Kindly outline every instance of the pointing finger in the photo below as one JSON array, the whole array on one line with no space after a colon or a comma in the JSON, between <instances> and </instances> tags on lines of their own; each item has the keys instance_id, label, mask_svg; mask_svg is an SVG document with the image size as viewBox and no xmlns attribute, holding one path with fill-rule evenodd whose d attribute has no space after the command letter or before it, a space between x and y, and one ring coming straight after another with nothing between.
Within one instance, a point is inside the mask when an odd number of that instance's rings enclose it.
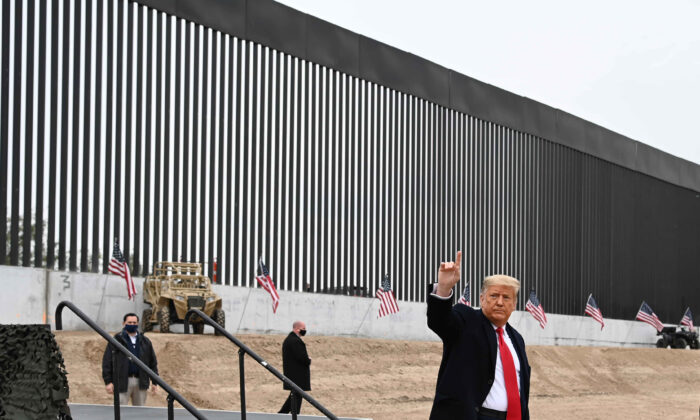
<instances>
[{"instance_id":1,"label":"pointing finger","mask_svg":"<svg viewBox=\"0 0 700 420\"><path fill-rule=\"evenodd\" d=\"M462 254L461 249L459 252L458 250L456 257L456 261L455 263L458 270L460 269L461 264Z\"/></svg>"}]
</instances>

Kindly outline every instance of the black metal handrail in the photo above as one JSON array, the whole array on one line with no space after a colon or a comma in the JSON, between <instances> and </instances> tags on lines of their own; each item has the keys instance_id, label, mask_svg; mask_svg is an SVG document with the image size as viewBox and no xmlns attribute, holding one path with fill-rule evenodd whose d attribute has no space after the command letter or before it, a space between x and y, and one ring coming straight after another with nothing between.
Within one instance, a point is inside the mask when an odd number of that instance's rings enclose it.
<instances>
[{"instance_id":1,"label":"black metal handrail","mask_svg":"<svg viewBox=\"0 0 700 420\"><path fill-rule=\"evenodd\" d=\"M334 420L338 420L338 418L312 397L295 384L239 340L232 335L208 316L198 309L190 309L186 314L184 320L184 330L185 334L189 334L189 319L194 313L198 316L206 323L211 326L220 334L224 336L239 347L240 384L241 390L241 419L246 420L245 395L244 366L244 356L247 354L268 370L281 381L292 388L292 400L291 402L293 419L296 419L296 405L294 400L295 394L304 398L327 417Z\"/></svg>"},{"instance_id":2,"label":"black metal handrail","mask_svg":"<svg viewBox=\"0 0 700 420\"><path fill-rule=\"evenodd\" d=\"M150 377L152 381L168 392L168 420L174 419L173 400L176 400L195 417L198 419L207 420L204 416L182 396L170 386L159 376L121 344L100 327L71 302L67 301L61 301L56 308L55 316L56 330L62 330L62 311L65 306L71 309L74 313L112 345L112 358L114 374L114 416L115 420L120 420L120 409L118 393L118 376L116 373L116 358L114 357L117 350L125 355L129 361L135 364Z\"/></svg>"}]
</instances>

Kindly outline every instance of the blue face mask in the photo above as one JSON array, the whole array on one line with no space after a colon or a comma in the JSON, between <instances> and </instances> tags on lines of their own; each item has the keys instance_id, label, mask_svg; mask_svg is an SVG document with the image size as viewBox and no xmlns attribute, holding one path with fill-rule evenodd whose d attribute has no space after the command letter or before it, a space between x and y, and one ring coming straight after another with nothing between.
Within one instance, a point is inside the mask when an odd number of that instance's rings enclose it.
<instances>
[{"instance_id":1,"label":"blue face mask","mask_svg":"<svg viewBox=\"0 0 700 420\"><path fill-rule=\"evenodd\" d=\"M137 332L138 328L138 325L125 325L125 329L128 333L132 333Z\"/></svg>"}]
</instances>

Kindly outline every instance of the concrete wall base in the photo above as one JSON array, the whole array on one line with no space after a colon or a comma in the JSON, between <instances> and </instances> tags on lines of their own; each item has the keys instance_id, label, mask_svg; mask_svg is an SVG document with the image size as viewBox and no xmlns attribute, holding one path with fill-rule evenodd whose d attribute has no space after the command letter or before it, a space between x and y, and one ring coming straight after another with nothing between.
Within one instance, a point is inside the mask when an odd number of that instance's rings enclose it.
<instances>
[{"instance_id":1,"label":"concrete wall base","mask_svg":"<svg viewBox=\"0 0 700 420\"><path fill-rule=\"evenodd\" d=\"M258 333L287 334L295 320L304 320L311 334L322 335L429 341L438 341L438 337L427 328L425 316L426 308L424 303L399 302L400 313L377 319L379 304L377 299L334 295L279 291L280 303L277 313L273 313L269 295L262 289L214 285L216 292L222 296L226 319L226 329L232 333ZM69 300L108 331L120 330L123 315L128 312L140 314L146 306L140 293L135 300L127 300L125 281L117 276L91 273L60 272L42 269L0 266L0 324L18 324L54 323L55 308L60 301ZM655 328L638 321L605 319L605 327L602 331L599 324L589 317L548 314L548 325L542 330L537 321L527 312L516 311L509 322L524 335L527 345L567 345L645 347L654 346L657 339ZM88 330L88 326L68 310L64 310L63 325L65 330ZM143 278L134 278L139 294L142 289Z\"/></svg>"}]
</instances>

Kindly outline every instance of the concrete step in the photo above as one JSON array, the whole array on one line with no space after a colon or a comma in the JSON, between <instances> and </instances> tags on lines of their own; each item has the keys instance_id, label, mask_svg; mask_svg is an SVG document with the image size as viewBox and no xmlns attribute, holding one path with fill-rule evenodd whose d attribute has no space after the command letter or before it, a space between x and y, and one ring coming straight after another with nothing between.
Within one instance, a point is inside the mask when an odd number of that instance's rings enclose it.
<instances>
[{"instance_id":1,"label":"concrete step","mask_svg":"<svg viewBox=\"0 0 700 420\"><path fill-rule=\"evenodd\" d=\"M110 405L76 404L69 404L73 419L78 420L105 420L114 418L114 407ZM136 420L163 419L167 419L167 408L157 407L144 407L120 406L120 417L125 420L130 419ZM208 420L239 420L241 417L240 412L233 411L213 410L199 410ZM255 420L282 420L291 419L291 414L278 414L246 412L246 419ZM187 410L182 408L174 408L174 419L195 419ZM297 420L310 420L327 418L322 416L308 415L301 414L297 416ZM363 418L338 418L341 420L372 420Z\"/></svg>"}]
</instances>

